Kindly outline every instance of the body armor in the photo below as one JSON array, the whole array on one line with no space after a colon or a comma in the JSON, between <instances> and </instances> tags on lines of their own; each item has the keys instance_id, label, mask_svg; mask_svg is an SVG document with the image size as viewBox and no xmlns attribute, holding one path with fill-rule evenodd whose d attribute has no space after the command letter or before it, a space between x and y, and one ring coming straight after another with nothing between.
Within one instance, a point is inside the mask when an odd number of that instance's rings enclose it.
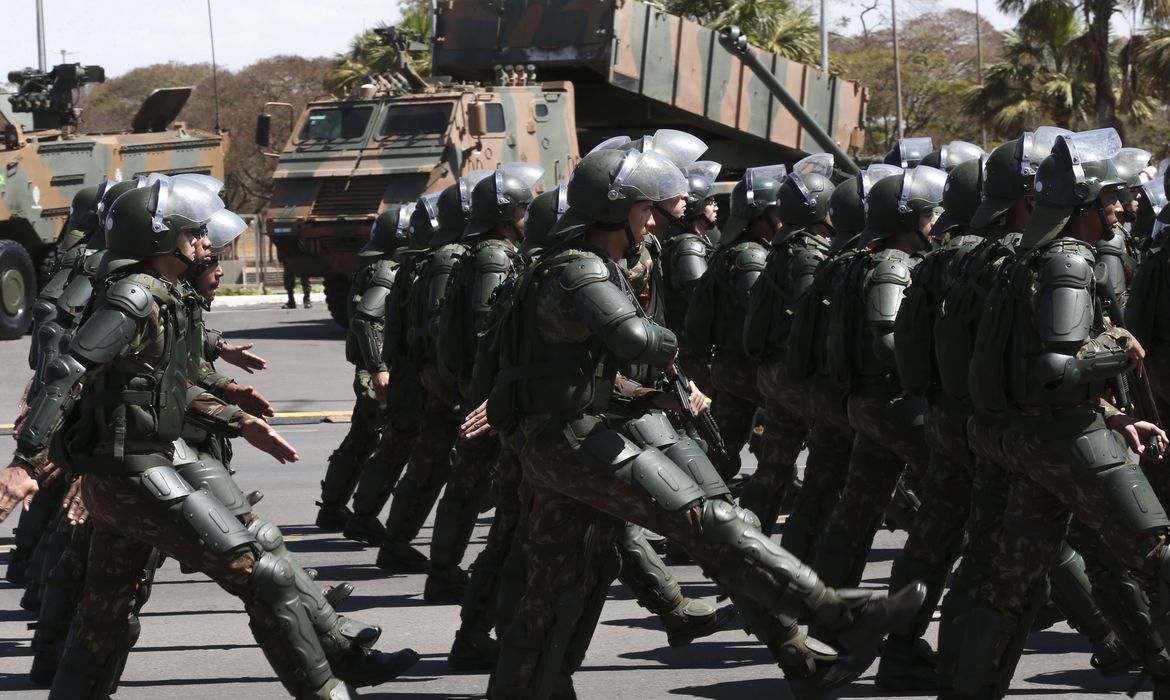
<instances>
[{"instance_id":1,"label":"body armor","mask_svg":"<svg viewBox=\"0 0 1170 700\"><path fill-rule=\"evenodd\" d=\"M439 332L437 336L437 355L440 366L450 378L459 383L465 394L470 382L480 335L487 330L491 320L492 303L497 289L515 274L518 259L514 246L499 237L474 242L468 254L459 260L447 289L445 299L440 310Z\"/></svg>"},{"instance_id":2,"label":"body armor","mask_svg":"<svg viewBox=\"0 0 1170 700\"><path fill-rule=\"evenodd\" d=\"M768 255L765 270L750 297L748 310L744 326L744 345L749 355L761 359L783 359L797 299L801 297L812 285L818 268L827 259L830 240L806 230L797 230L790 233L782 242L775 244Z\"/></svg>"},{"instance_id":3,"label":"body armor","mask_svg":"<svg viewBox=\"0 0 1170 700\"><path fill-rule=\"evenodd\" d=\"M716 286L715 313L712 340L716 355L736 357L744 354L742 339L744 323L748 309L750 291L765 269L769 249L762 244L754 241L743 241L730 247L717 268L711 271L716 275Z\"/></svg>"},{"instance_id":4,"label":"body armor","mask_svg":"<svg viewBox=\"0 0 1170 700\"><path fill-rule=\"evenodd\" d=\"M666 240L663 246L661 260L664 282L663 291L666 325L679 335L683 331L689 295L694 286L706 271L715 247L703 236L692 233L681 233Z\"/></svg>"},{"instance_id":5,"label":"body armor","mask_svg":"<svg viewBox=\"0 0 1170 700\"><path fill-rule=\"evenodd\" d=\"M392 289L398 264L388 259L378 259L356 273L352 290L349 316L351 321L346 343L346 359L357 367L373 374L387 369L387 365L383 359L383 334L386 315L386 305Z\"/></svg>"}]
</instances>

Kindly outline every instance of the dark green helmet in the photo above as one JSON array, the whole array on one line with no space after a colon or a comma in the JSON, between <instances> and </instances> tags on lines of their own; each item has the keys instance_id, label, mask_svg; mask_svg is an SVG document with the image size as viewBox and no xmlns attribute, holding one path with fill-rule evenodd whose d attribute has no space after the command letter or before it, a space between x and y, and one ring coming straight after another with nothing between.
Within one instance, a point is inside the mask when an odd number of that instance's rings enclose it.
<instances>
[{"instance_id":1,"label":"dark green helmet","mask_svg":"<svg viewBox=\"0 0 1170 700\"><path fill-rule=\"evenodd\" d=\"M538 183L545 173L544 168L534 163L513 162L499 166L491 175L480 180L472 189L470 219L464 234L464 239L478 236L490 230L498 223L509 223L513 221L519 208L526 206L534 200Z\"/></svg>"},{"instance_id":2,"label":"dark green helmet","mask_svg":"<svg viewBox=\"0 0 1170 700\"><path fill-rule=\"evenodd\" d=\"M1037 172L1035 185L1036 203L1020 245L1025 248L1037 247L1058 236L1074 213L1098 205L1100 192L1106 188L1124 186L1125 182L1118 174L1112 159L1121 148L1120 138L1113 128L1105 128L1068 135L1058 136L1051 154L1043 160Z\"/></svg>"},{"instance_id":3,"label":"dark green helmet","mask_svg":"<svg viewBox=\"0 0 1170 700\"><path fill-rule=\"evenodd\" d=\"M560 185L535 197L529 205L526 212L525 237L519 249L522 254L530 258L537 256L545 249L557 241L550 234L554 226L568 208L567 185Z\"/></svg>"},{"instance_id":4,"label":"dark green helmet","mask_svg":"<svg viewBox=\"0 0 1170 700\"><path fill-rule=\"evenodd\" d=\"M115 259L132 262L163 255L179 255L177 246L180 231L191 229L202 229L206 235L206 223L219 211L225 209L222 200L206 188L194 182L173 179L169 181L160 181L151 186L133 189L119 197L110 208L106 221L107 246Z\"/></svg>"},{"instance_id":5,"label":"dark green helmet","mask_svg":"<svg viewBox=\"0 0 1170 700\"><path fill-rule=\"evenodd\" d=\"M955 140L934 150L921 160L921 164L941 169L949 173L961 163L982 158L986 153L981 147L969 142Z\"/></svg>"},{"instance_id":6,"label":"dark green helmet","mask_svg":"<svg viewBox=\"0 0 1170 700\"><path fill-rule=\"evenodd\" d=\"M801 229L813 224L823 222L830 211L831 198L835 188L829 178L816 172L792 172L782 181L778 199L779 214L785 229Z\"/></svg>"},{"instance_id":7,"label":"dark green helmet","mask_svg":"<svg viewBox=\"0 0 1170 700\"><path fill-rule=\"evenodd\" d=\"M638 151L597 150L581 159L570 180L567 189L569 208L559 221L550 235L581 236L587 227L594 225L612 230L619 230L627 226L631 208L638 202L660 202L687 193L687 181L681 170L665 157L656 152L642 153Z\"/></svg>"},{"instance_id":8,"label":"dark green helmet","mask_svg":"<svg viewBox=\"0 0 1170 700\"><path fill-rule=\"evenodd\" d=\"M437 200L440 193L433 193L422 196L418 199L409 218L407 234L407 248L404 252L410 254L422 253L430 249L434 235L438 228L438 215Z\"/></svg>"},{"instance_id":9,"label":"dark green helmet","mask_svg":"<svg viewBox=\"0 0 1170 700\"><path fill-rule=\"evenodd\" d=\"M779 164L746 169L743 177L734 187L730 196L730 211L722 233L721 245L733 245L756 217L765 214L769 209L778 205L781 182L787 174L786 166Z\"/></svg>"},{"instance_id":10,"label":"dark green helmet","mask_svg":"<svg viewBox=\"0 0 1170 700\"><path fill-rule=\"evenodd\" d=\"M105 226L105 215L109 210L113 203L123 194L139 187L137 180L132 180L117 182L107 180L101 194L97 207L99 218Z\"/></svg>"},{"instance_id":11,"label":"dark green helmet","mask_svg":"<svg viewBox=\"0 0 1170 700\"><path fill-rule=\"evenodd\" d=\"M379 213L371 227L369 242L357 254L362 257L378 257L387 256L393 253L399 248L407 244L411 216L415 207L414 202L406 205L393 205Z\"/></svg>"},{"instance_id":12,"label":"dark green helmet","mask_svg":"<svg viewBox=\"0 0 1170 700\"><path fill-rule=\"evenodd\" d=\"M456 182L441 191L437 200L438 218L438 228L435 232L431 242L432 247L437 247L458 241L462 236L471 215L471 193L477 183L492 174L493 170L477 170L457 178Z\"/></svg>"},{"instance_id":13,"label":"dark green helmet","mask_svg":"<svg viewBox=\"0 0 1170 700\"><path fill-rule=\"evenodd\" d=\"M932 236L941 239L944 234L955 229L968 228L980 202L984 158L966 161L953 168L948 175L944 188L942 204L944 210L932 229Z\"/></svg>"},{"instance_id":14,"label":"dark green helmet","mask_svg":"<svg viewBox=\"0 0 1170 700\"><path fill-rule=\"evenodd\" d=\"M1152 234L1158 217L1165 208L1167 199L1164 182L1160 180L1152 180L1143 184L1140 189L1139 204L1136 218L1131 229L1131 233L1136 236L1145 237Z\"/></svg>"},{"instance_id":15,"label":"dark green helmet","mask_svg":"<svg viewBox=\"0 0 1170 700\"><path fill-rule=\"evenodd\" d=\"M882 179L903 173L901 167L884 164L874 164L835 188L830 199L830 214L832 218L833 226L837 233L830 248L834 252L844 249L861 234L865 227L866 213L868 198L873 185Z\"/></svg>"},{"instance_id":16,"label":"dark green helmet","mask_svg":"<svg viewBox=\"0 0 1170 700\"><path fill-rule=\"evenodd\" d=\"M686 196L686 208L683 215L683 220L688 221L703 216L706 201L715 195L715 185L717 176L721 169L721 165L713 161L698 161L686 169L688 188Z\"/></svg>"},{"instance_id":17,"label":"dark green helmet","mask_svg":"<svg viewBox=\"0 0 1170 700\"><path fill-rule=\"evenodd\" d=\"M97 206L100 200L100 194L102 189L102 184L87 186L80 189L71 200L68 224L70 228L89 232L95 230L98 226L99 221L97 211Z\"/></svg>"},{"instance_id":18,"label":"dark green helmet","mask_svg":"<svg viewBox=\"0 0 1170 700\"><path fill-rule=\"evenodd\" d=\"M909 137L898 140L887 154L883 160L884 163L897 166L904 169L916 167L933 149L932 139L926 135L922 137Z\"/></svg>"},{"instance_id":19,"label":"dark green helmet","mask_svg":"<svg viewBox=\"0 0 1170 700\"><path fill-rule=\"evenodd\" d=\"M941 204L947 176L943 171L927 166L920 165L905 171L902 175L883 178L873 185L868 200L866 229L859 244L864 247L902 232L917 230L918 221L922 213L938 208Z\"/></svg>"}]
</instances>

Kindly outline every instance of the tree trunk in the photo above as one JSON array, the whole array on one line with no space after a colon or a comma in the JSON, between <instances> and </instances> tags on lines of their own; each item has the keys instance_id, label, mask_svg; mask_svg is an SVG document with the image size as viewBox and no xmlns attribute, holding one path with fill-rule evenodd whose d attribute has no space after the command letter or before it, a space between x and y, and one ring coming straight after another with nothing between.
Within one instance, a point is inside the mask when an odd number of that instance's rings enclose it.
<instances>
[{"instance_id":1,"label":"tree trunk","mask_svg":"<svg viewBox=\"0 0 1170 700\"><path fill-rule=\"evenodd\" d=\"M1122 126L1116 118L1117 105L1112 83L1112 53L1110 47L1110 23L1116 0L1086 0L1086 6L1090 13L1088 30L1094 50L1092 70L1095 87L1095 108L1098 128L1113 127L1122 133Z\"/></svg>"}]
</instances>

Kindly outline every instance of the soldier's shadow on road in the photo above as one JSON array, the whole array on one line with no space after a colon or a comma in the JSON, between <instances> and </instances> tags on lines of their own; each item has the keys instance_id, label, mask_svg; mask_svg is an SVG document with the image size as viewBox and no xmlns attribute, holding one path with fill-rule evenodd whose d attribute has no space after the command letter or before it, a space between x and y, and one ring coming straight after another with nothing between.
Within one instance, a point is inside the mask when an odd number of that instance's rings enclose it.
<instances>
[{"instance_id":1,"label":"soldier's shadow on road","mask_svg":"<svg viewBox=\"0 0 1170 700\"><path fill-rule=\"evenodd\" d=\"M1125 693L1130 689L1136 679L1136 672L1119 676L1105 677L1096 669L1084 668L1045 673L1040 673L1021 679L1031 684L1059 686L1057 688L1037 690L1036 688L1020 689L1014 692L1009 690L1008 695L1017 693L1021 694L1034 695L1038 693L1045 694L1067 693L1069 687L1091 689L1093 693L1103 693L1108 692ZM1150 681L1146 681L1141 689L1142 694L1151 690Z\"/></svg>"},{"instance_id":2,"label":"soldier's shadow on road","mask_svg":"<svg viewBox=\"0 0 1170 700\"><path fill-rule=\"evenodd\" d=\"M720 640L708 642L695 642L679 648L663 647L619 654L620 658L657 662L657 666L646 665L646 669L676 668L711 669L726 669L757 665L770 665L774 663L770 654L763 646L753 642L729 642ZM627 670L631 667L623 666L616 670ZM616 623L633 621L609 621ZM727 629L735 629L731 624Z\"/></svg>"},{"instance_id":3,"label":"soldier's shadow on road","mask_svg":"<svg viewBox=\"0 0 1170 700\"><path fill-rule=\"evenodd\" d=\"M344 340L347 331L330 318L282 322L271 326L241 329L228 332L229 340L234 343L248 342L254 340ZM209 319L214 323L214 317L209 315Z\"/></svg>"}]
</instances>

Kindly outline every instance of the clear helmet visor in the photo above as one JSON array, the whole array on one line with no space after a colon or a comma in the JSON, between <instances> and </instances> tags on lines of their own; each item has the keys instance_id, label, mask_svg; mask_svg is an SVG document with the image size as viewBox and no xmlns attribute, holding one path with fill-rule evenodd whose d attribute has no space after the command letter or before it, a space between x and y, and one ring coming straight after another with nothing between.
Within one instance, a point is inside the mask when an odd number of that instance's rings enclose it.
<instances>
[{"instance_id":1,"label":"clear helmet visor","mask_svg":"<svg viewBox=\"0 0 1170 700\"><path fill-rule=\"evenodd\" d=\"M1028 176L1034 176L1038 170L1040 164L1052 151L1058 137L1063 136L1071 136L1074 132L1059 127L1049 126L1043 126L1031 133L1025 133L1022 143L1021 168L1021 174Z\"/></svg>"},{"instance_id":2,"label":"clear helmet visor","mask_svg":"<svg viewBox=\"0 0 1170 700\"><path fill-rule=\"evenodd\" d=\"M920 161L933 150L933 142L930 136L923 136L921 137L914 137L904 138L899 141L899 156L903 166L912 161Z\"/></svg>"},{"instance_id":3,"label":"clear helmet visor","mask_svg":"<svg viewBox=\"0 0 1170 700\"><path fill-rule=\"evenodd\" d=\"M216 193L210 190L204 183L182 178L169 178L165 182L160 180L154 186L160 188L157 207L153 218L156 225L155 231L162 231L157 226L169 219L178 228L201 225L206 222L217 212L225 208L225 204Z\"/></svg>"},{"instance_id":4,"label":"clear helmet visor","mask_svg":"<svg viewBox=\"0 0 1170 700\"><path fill-rule=\"evenodd\" d=\"M966 141L956 140L942 146L940 152L940 162L945 170L950 171L962 163L978 159L986 155L984 149L977 145Z\"/></svg>"},{"instance_id":5,"label":"clear helmet visor","mask_svg":"<svg viewBox=\"0 0 1170 700\"><path fill-rule=\"evenodd\" d=\"M918 202L938 206L941 202L945 190L947 175L945 171L928 166L918 165L914 169L906 171L899 197L899 212L906 213L913 211L913 203Z\"/></svg>"},{"instance_id":6,"label":"clear helmet visor","mask_svg":"<svg viewBox=\"0 0 1170 700\"><path fill-rule=\"evenodd\" d=\"M832 176L834 171L834 158L832 154L826 153L817 153L808 156L802 159L795 164L793 168L793 173L815 173L828 178Z\"/></svg>"},{"instance_id":7,"label":"clear helmet visor","mask_svg":"<svg viewBox=\"0 0 1170 700\"><path fill-rule=\"evenodd\" d=\"M395 237L402 241L407 240L408 236L410 220L417 206L417 202L410 202L400 207L399 214L396 224L395 231Z\"/></svg>"},{"instance_id":8,"label":"clear helmet visor","mask_svg":"<svg viewBox=\"0 0 1170 700\"><path fill-rule=\"evenodd\" d=\"M697 177L709 182L714 183L722 167L720 163L713 161L697 161L686 168L686 175L689 177Z\"/></svg>"},{"instance_id":9,"label":"clear helmet visor","mask_svg":"<svg viewBox=\"0 0 1170 700\"><path fill-rule=\"evenodd\" d=\"M497 204L506 204L510 201L506 193L505 178L518 180L530 192L534 192L537 185L545 173L545 169L538 164L523 162L512 162L501 165L493 174L495 187Z\"/></svg>"},{"instance_id":10,"label":"clear helmet visor","mask_svg":"<svg viewBox=\"0 0 1170 700\"><path fill-rule=\"evenodd\" d=\"M224 190L224 183L220 180L209 175L197 173L185 173L171 176L171 179L189 181L201 185L218 196Z\"/></svg>"},{"instance_id":11,"label":"clear helmet visor","mask_svg":"<svg viewBox=\"0 0 1170 700\"><path fill-rule=\"evenodd\" d=\"M630 151L624 157L608 193L609 200L622 200L659 202L686 193L688 188L686 178L681 170L663 155L653 152L644 153L637 151Z\"/></svg>"},{"instance_id":12,"label":"clear helmet visor","mask_svg":"<svg viewBox=\"0 0 1170 700\"><path fill-rule=\"evenodd\" d=\"M1161 213L1167 202L1167 194L1165 190L1165 185L1163 180L1152 180L1142 184L1142 189L1144 193L1146 200L1154 212L1155 216Z\"/></svg>"},{"instance_id":13,"label":"clear helmet visor","mask_svg":"<svg viewBox=\"0 0 1170 700\"><path fill-rule=\"evenodd\" d=\"M217 253L225 248L247 230L248 226L244 219L228 209L221 209L213 214L205 224L212 251Z\"/></svg>"},{"instance_id":14,"label":"clear helmet visor","mask_svg":"<svg viewBox=\"0 0 1170 700\"><path fill-rule=\"evenodd\" d=\"M1153 156L1151 152L1136 148L1128 147L1120 149L1113 159L1119 175L1132 185L1136 186L1137 180L1141 171L1148 166Z\"/></svg>"},{"instance_id":15,"label":"clear helmet visor","mask_svg":"<svg viewBox=\"0 0 1170 700\"><path fill-rule=\"evenodd\" d=\"M745 197L747 205L751 206L755 203L754 199L756 183L762 180L769 179L780 181L787 175L787 167L782 164L777 164L773 165L761 166L746 169L743 178L745 189Z\"/></svg>"},{"instance_id":16,"label":"clear helmet visor","mask_svg":"<svg viewBox=\"0 0 1170 700\"><path fill-rule=\"evenodd\" d=\"M495 171L486 169L473 171L463 176L458 179L458 189L460 200L461 209L465 214L470 212L471 208L471 193L477 183L492 175Z\"/></svg>"},{"instance_id":17,"label":"clear helmet visor","mask_svg":"<svg viewBox=\"0 0 1170 700\"><path fill-rule=\"evenodd\" d=\"M593 148L587 155L606 150L618 150L627 144L631 144L632 140L629 136L620 135L606 139Z\"/></svg>"},{"instance_id":18,"label":"clear helmet visor","mask_svg":"<svg viewBox=\"0 0 1170 700\"><path fill-rule=\"evenodd\" d=\"M692 134L674 129L664 128L658 130L651 136L642 137L643 145L641 149L644 152L654 152L663 155L677 167L684 170L709 149L706 143Z\"/></svg>"},{"instance_id":19,"label":"clear helmet visor","mask_svg":"<svg viewBox=\"0 0 1170 700\"><path fill-rule=\"evenodd\" d=\"M870 191L877 182L888 177L900 175L904 172L903 168L894 165L882 163L876 163L869 166L858 175L860 182L862 199L867 202Z\"/></svg>"},{"instance_id":20,"label":"clear helmet visor","mask_svg":"<svg viewBox=\"0 0 1170 700\"><path fill-rule=\"evenodd\" d=\"M441 192L435 192L421 196L416 204L416 209L421 208L428 221L428 223L432 231L437 231L439 227L438 200Z\"/></svg>"}]
</instances>

